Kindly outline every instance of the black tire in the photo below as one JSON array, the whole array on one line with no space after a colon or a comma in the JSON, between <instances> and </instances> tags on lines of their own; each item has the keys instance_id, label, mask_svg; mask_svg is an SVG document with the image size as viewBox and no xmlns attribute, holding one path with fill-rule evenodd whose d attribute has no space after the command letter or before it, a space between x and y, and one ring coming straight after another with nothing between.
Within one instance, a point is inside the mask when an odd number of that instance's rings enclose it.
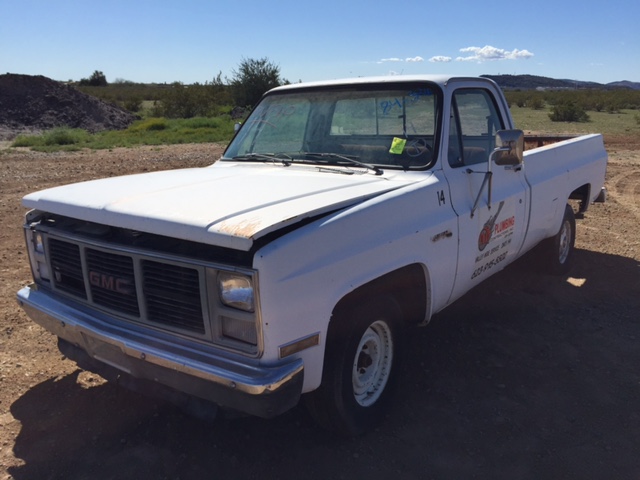
<instances>
[{"instance_id":1,"label":"black tire","mask_svg":"<svg viewBox=\"0 0 640 480\"><path fill-rule=\"evenodd\" d=\"M367 305L349 309L334 316L329 327L321 387L305 396L306 406L313 417L321 427L345 436L354 436L359 435L372 428L384 418L396 381L400 368L400 357L403 334L400 319L400 310L392 300L379 300Z\"/></svg>"},{"instance_id":2,"label":"black tire","mask_svg":"<svg viewBox=\"0 0 640 480\"><path fill-rule=\"evenodd\" d=\"M543 263L549 272L556 275L564 275L569 272L573 264L575 239L576 227L574 211L570 205L566 205L563 219L558 233L554 236L544 241L541 245L541 252L543 256Z\"/></svg>"}]
</instances>

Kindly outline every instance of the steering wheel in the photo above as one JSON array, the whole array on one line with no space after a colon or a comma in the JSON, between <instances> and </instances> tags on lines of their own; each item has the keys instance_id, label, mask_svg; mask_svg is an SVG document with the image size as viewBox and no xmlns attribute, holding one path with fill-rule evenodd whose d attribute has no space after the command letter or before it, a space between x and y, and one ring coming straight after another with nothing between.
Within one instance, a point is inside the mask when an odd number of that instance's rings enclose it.
<instances>
[{"instance_id":1,"label":"steering wheel","mask_svg":"<svg viewBox=\"0 0 640 480\"><path fill-rule=\"evenodd\" d=\"M415 158L420 156L426 153L432 154L433 151L432 147L428 144L426 139L421 137L413 139L407 142L405 146L404 152L407 156Z\"/></svg>"}]
</instances>

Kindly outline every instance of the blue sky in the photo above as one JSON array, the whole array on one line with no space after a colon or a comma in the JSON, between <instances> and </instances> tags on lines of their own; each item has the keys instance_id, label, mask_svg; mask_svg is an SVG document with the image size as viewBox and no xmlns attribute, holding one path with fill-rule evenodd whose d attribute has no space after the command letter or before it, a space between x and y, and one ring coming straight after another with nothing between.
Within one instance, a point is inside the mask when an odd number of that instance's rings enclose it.
<instances>
[{"instance_id":1,"label":"blue sky","mask_svg":"<svg viewBox=\"0 0 640 480\"><path fill-rule=\"evenodd\" d=\"M40 75L63 81L89 77L95 69L104 72L109 82L119 79L150 83L179 81L189 83L210 81L219 73L228 78L243 58L267 58L280 67L282 77L292 82L375 75L435 73L469 75L492 74L525 74L608 83L621 80L640 81L640 0L579 1L547 0L510 2L399 0L381 2L258 0L152 0L0 0L0 72Z\"/></svg>"}]
</instances>

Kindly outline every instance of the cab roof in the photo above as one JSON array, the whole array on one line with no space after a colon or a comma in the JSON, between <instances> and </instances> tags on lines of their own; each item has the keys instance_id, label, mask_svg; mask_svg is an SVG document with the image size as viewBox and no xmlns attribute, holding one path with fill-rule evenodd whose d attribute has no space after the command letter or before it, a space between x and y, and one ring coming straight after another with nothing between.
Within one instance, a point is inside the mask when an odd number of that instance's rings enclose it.
<instances>
[{"instance_id":1,"label":"cab roof","mask_svg":"<svg viewBox=\"0 0 640 480\"><path fill-rule=\"evenodd\" d=\"M280 86L273 89L269 92L278 92L297 89L323 87L334 87L344 85L368 85L390 83L405 83L428 82L434 83L444 87L451 81L466 81L494 83L491 79L484 77L466 77L450 75L394 75L392 76L383 76L361 77L299 83Z\"/></svg>"}]
</instances>

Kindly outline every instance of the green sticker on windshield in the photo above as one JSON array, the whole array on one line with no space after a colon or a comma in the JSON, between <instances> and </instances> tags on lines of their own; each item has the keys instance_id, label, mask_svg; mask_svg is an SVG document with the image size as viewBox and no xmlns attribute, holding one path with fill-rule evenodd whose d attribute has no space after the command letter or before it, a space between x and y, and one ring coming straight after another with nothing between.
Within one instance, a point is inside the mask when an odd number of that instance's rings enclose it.
<instances>
[{"instance_id":1,"label":"green sticker on windshield","mask_svg":"<svg viewBox=\"0 0 640 480\"><path fill-rule=\"evenodd\" d=\"M399 137L394 137L390 148L389 153L394 154L402 154L404 150L406 143L406 139L398 138Z\"/></svg>"}]
</instances>

